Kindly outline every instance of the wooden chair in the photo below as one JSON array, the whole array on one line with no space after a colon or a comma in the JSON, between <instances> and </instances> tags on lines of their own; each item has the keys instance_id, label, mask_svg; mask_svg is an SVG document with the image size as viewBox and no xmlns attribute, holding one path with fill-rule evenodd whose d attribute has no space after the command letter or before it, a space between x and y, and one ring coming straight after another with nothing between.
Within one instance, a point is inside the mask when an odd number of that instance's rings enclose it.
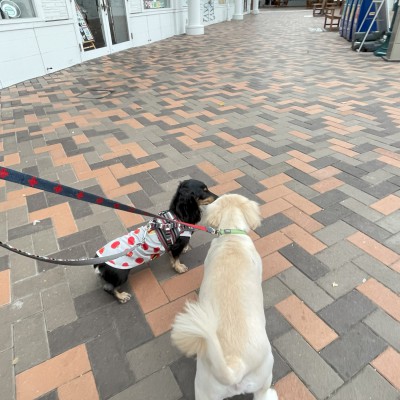
<instances>
[{"instance_id":1,"label":"wooden chair","mask_svg":"<svg viewBox=\"0 0 400 400\"><path fill-rule=\"evenodd\" d=\"M342 7L338 8L339 7L326 7L325 11L325 15L324 28L325 30L328 26L330 31L334 29L339 29L339 26L342 15Z\"/></svg>"},{"instance_id":2,"label":"wooden chair","mask_svg":"<svg viewBox=\"0 0 400 400\"><path fill-rule=\"evenodd\" d=\"M322 2L314 3L313 8L313 17L326 15L325 14L326 10L329 9L336 7L338 3L337 1L329 2L326 1L328 0L323 0Z\"/></svg>"}]
</instances>

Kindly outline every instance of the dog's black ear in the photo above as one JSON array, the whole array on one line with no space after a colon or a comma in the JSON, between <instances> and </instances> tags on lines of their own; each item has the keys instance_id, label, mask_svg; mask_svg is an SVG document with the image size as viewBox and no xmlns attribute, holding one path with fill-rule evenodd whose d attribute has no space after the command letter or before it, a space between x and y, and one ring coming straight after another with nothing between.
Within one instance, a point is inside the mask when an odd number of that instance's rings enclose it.
<instances>
[{"instance_id":1,"label":"dog's black ear","mask_svg":"<svg viewBox=\"0 0 400 400\"><path fill-rule=\"evenodd\" d=\"M174 197L171 202L170 206L170 210L174 212L178 218L184 222L195 223L199 222L201 218L201 211L198 205L197 200L194 194L190 189L182 187L180 184Z\"/></svg>"}]
</instances>

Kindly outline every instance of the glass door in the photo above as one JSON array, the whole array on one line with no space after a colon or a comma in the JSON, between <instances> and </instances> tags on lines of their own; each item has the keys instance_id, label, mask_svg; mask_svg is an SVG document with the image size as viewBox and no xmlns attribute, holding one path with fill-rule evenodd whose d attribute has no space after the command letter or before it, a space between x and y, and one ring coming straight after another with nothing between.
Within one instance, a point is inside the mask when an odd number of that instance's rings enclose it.
<instances>
[{"instance_id":1,"label":"glass door","mask_svg":"<svg viewBox=\"0 0 400 400\"><path fill-rule=\"evenodd\" d=\"M126 42L129 42L129 31L127 19L126 6L126 0L103 0L104 3L107 10L108 23L110 31L111 39L111 43L115 50L120 50L128 47Z\"/></svg>"},{"instance_id":2,"label":"glass door","mask_svg":"<svg viewBox=\"0 0 400 400\"><path fill-rule=\"evenodd\" d=\"M83 59L87 60L130 47L129 30L125 5L126 0L75 0L79 32L82 40L83 53Z\"/></svg>"}]
</instances>

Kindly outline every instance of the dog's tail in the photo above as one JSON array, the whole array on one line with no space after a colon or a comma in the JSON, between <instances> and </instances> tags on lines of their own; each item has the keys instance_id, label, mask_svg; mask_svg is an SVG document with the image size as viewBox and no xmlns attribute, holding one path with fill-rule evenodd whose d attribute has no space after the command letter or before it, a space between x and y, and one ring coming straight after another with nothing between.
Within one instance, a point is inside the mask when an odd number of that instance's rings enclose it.
<instances>
[{"instance_id":1,"label":"dog's tail","mask_svg":"<svg viewBox=\"0 0 400 400\"><path fill-rule=\"evenodd\" d=\"M174 344L187 356L207 356L212 365L213 372L220 382L226 385L233 385L239 383L244 376L245 368L242 360L235 358L227 361L224 356L217 334L217 319L214 312L204 307L198 303L190 303L188 302L183 313L178 314L172 328L171 338Z\"/></svg>"}]
</instances>

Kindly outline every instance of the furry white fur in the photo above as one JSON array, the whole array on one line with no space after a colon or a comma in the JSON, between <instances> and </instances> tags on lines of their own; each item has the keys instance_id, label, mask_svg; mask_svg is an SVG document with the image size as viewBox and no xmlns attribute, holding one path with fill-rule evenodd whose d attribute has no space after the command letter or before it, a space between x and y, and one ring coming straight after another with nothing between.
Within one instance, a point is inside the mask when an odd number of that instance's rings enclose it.
<instances>
[{"instance_id":1,"label":"furry white fur","mask_svg":"<svg viewBox=\"0 0 400 400\"><path fill-rule=\"evenodd\" d=\"M279 400L276 391L270 388L272 380L273 357L270 344L266 333L261 282L262 278L262 262L250 237L244 234L225 234L213 240L204 263L204 276L200 290L199 301L195 303L187 303L183 313L178 314L173 325L171 337L174 344L188 356L197 355L197 369L195 381L195 392L196 400L220 400L242 393L254 393L254 400ZM222 196L208 206L205 217L205 223L219 229L239 229L248 231L259 226L261 220L258 204L240 195L228 194Z\"/></svg>"}]
</instances>

